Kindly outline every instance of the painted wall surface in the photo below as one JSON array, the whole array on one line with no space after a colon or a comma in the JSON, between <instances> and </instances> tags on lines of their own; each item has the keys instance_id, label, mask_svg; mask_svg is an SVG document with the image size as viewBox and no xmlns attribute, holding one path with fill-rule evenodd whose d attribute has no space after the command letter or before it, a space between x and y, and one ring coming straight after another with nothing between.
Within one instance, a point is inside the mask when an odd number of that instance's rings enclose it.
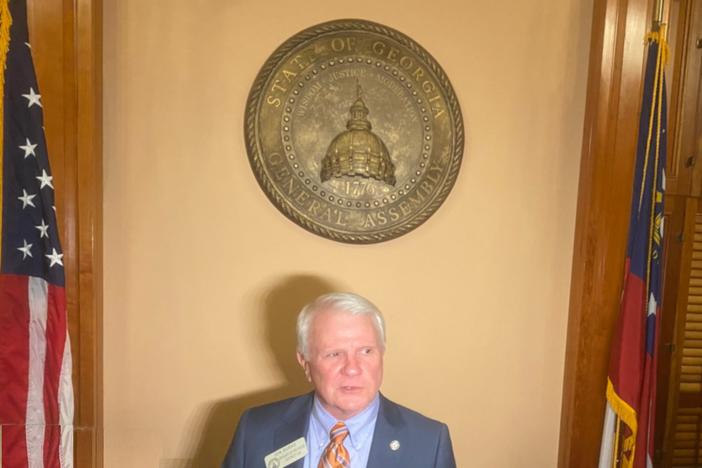
<instances>
[{"instance_id":1,"label":"painted wall surface","mask_svg":"<svg viewBox=\"0 0 702 468\"><path fill-rule=\"evenodd\" d=\"M104 375L105 467L217 467L243 408L307 390L294 359L294 317L301 304L328 290L352 290L368 297L385 312L389 333L383 392L392 399L449 424L459 467L554 467L556 463L571 262L591 20L591 2L574 0L491 1L356 0L352 2L220 0L104 0ZM438 212L416 231L386 243L363 246L345 245L316 237L284 218L266 198L249 167L243 136L244 107L250 85L267 56L289 36L313 24L337 18L363 18L386 24L411 36L436 58L450 77L463 109L467 139L463 166L453 191Z\"/></svg>"}]
</instances>

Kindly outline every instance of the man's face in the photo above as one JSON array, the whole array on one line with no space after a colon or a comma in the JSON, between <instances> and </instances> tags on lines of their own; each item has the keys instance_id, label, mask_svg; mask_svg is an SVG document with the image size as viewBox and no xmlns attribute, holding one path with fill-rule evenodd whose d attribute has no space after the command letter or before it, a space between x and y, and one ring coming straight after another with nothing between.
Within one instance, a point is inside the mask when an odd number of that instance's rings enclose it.
<instances>
[{"instance_id":1,"label":"man's face","mask_svg":"<svg viewBox=\"0 0 702 468\"><path fill-rule=\"evenodd\" d=\"M343 312L325 310L318 313L313 317L309 332L308 343L308 359L298 353L298 360L315 389L318 398L326 410L339 420L345 420L357 414L367 407L376 395L382 382L383 368L383 349L371 317L367 315L354 316Z\"/></svg>"}]
</instances>

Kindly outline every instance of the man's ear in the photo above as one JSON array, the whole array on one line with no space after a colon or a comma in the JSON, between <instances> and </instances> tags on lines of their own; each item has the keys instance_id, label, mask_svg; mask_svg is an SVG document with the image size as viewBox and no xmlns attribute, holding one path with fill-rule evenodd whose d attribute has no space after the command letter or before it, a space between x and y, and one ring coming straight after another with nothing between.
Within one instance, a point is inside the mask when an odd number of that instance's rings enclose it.
<instances>
[{"instance_id":1,"label":"man's ear","mask_svg":"<svg viewBox=\"0 0 702 468\"><path fill-rule=\"evenodd\" d=\"M297 360L301 367L305 368L306 361L302 353L298 351L296 353Z\"/></svg>"},{"instance_id":2,"label":"man's ear","mask_svg":"<svg viewBox=\"0 0 702 468\"><path fill-rule=\"evenodd\" d=\"M309 382L311 382L311 378L310 374L309 365L308 361L305 358L303 354L298 351L296 354L298 363L303 369L305 373L306 377Z\"/></svg>"}]
</instances>

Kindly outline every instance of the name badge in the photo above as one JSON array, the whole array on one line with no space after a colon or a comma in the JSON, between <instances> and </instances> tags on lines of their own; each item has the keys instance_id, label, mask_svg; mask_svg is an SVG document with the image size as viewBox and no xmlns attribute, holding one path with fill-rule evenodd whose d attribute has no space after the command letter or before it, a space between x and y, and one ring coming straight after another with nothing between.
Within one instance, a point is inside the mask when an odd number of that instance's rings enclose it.
<instances>
[{"instance_id":1,"label":"name badge","mask_svg":"<svg viewBox=\"0 0 702 468\"><path fill-rule=\"evenodd\" d=\"M283 468L306 456L308 452L305 439L306 438L302 437L267 455L264 459L266 468Z\"/></svg>"}]
</instances>

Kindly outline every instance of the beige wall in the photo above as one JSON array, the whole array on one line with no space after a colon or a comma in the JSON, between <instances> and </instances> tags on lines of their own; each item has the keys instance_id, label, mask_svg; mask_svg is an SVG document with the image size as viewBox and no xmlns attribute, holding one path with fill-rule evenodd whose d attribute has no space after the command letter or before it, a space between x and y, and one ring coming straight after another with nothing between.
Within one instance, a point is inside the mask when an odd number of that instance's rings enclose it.
<instances>
[{"instance_id":1,"label":"beige wall","mask_svg":"<svg viewBox=\"0 0 702 468\"><path fill-rule=\"evenodd\" d=\"M305 388L294 363L292 322L297 308L313 295L332 289L353 290L369 297L385 312L390 332L383 391L391 398L449 424L459 467L555 467L556 461L576 195L585 93L591 2L574 0L533 0L529 2L378 0L284 2L243 0L104 0L104 185L105 215L104 394L106 467L213 467L219 463L243 406L293 394ZM344 245L316 237L286 219L269 202L257 184L248 163L242 132L245 98L258 69L277 45L299 30L322 21L354 16L380 22L405 32L431 52L448 73L463 108L467 137L464 163L454 189L441 209L416 231L393 241L369 246Z\"/></svg>"}]
</instances>

